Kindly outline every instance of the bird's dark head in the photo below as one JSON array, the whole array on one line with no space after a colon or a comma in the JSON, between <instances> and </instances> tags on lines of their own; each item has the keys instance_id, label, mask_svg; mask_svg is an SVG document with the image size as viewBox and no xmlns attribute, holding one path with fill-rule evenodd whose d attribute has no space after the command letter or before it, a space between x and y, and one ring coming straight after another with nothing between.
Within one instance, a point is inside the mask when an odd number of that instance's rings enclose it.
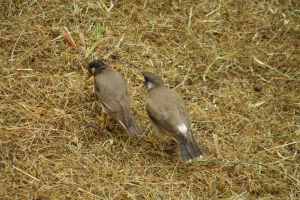
<instances>
[{"instance_id":1,"label":"bird's dark head","mask_svg":"<svg viewBox=\"0 0 300 200\"><path fill-rule=\"evenodd\" d=\"M145 87L146 85L147 90L149 90L153 88L158 87L164 86L164 82L162 78L156 74L151 72L149 72L141 71L142 75L144 76L144 80L143 80Z\"/></svg>"},{"instance_id":2,"label":"bird's dark head","mask_svg":"<svg viewBox=\"0 0 300 200\"><path fill-rule=\"evenodd\" d=\"M89 64L89 68L88 69L89 73L90 73L95 76L96 75L100 73L104 70L108 68L108 66L106 64L99 60L95 60L97 61L94 61Z\"/></svg>"}]
</instances>

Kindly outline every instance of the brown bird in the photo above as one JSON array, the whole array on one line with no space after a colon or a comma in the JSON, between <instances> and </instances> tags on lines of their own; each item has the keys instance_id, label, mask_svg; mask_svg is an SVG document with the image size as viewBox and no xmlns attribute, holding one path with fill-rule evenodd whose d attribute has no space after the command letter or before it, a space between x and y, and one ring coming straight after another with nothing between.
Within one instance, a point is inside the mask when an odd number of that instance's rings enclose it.
<instances>
[{"instance_id":1,"label":"brown bird","mask_svg":"<svg viewBox=\"0 0 300 200\"><path fill-rule=\"evenodd\" d=\"M145 105L151 123L158 137L172 137L176 142L179 148L180 157L182 162L188 163L195 159L201 159L204 155L201 150L196 143L192 134L191 124L187 109L181 97L174 91L168 90L165 86L162 78L156 74L151 72L147 72L141 71L141 72L144 77L144 84L147 89L147 99Z\"/></svg>"},{"instance_id":2,"label":"brown bird","mask_svg":"<svg viewBox=\"0 0 300 200\"><path fill-rule=\"evenodd\" d=\"M125 81L123 77L119 72L115 71L106 65L100 60L97 60L90 63L88 71L94 76L94 92L100 101L102 106L102 110L101 121L103 122L102 127L106 119L106 114L110 114L114 116L122 125L126 129L130 137L139 134L143 132L142 130L136 121L133 114L131 110L131 97Z\"/></svg>"}]
</instances>

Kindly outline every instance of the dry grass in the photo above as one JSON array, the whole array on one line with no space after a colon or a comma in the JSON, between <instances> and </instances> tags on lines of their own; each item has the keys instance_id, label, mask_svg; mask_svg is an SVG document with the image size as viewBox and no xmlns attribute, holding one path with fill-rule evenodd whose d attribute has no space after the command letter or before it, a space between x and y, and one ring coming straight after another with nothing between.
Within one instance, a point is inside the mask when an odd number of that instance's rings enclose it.
<instances>
[{"instance_id":1,"label":"dry grass","mask_svg":"<svg viewBox=\"0 0 300 200\"><path fill-rule=\"evenodd\" d=\"M59 1L9 0L0 4L0 148L1 155L0 172L0 196L9 199L217 199L300 199L299 155L300 113L299 65L300 33L300 4L298 0L283 1L279 0L191 1L125 0L113 1L114 5L110 11L110 1ZM184 99L189 110L196 140L207 156L202 160L187 164L180 163L177 146L170 142L158 140L159 150L142 140L149 134L153 136L144 107L146 89L135 79L140 76L135 66L163 76L169 88L177 91ZM114 129L110 131L101 129L99 103L92 94L93 79L86 77L87 64L97 58L102 58L115 48L124 33L126 37L119 50L109 57L106 63L123 74L131 91L133 108L137 120L145 131L143 136L130 139L123 128L114 120ZM62 31L68 32L79 49L72 47ZM254 82L263 89L259 92L253 89ZM95 50L87 52L93 46Z\"/></svg>"}]
</instances>

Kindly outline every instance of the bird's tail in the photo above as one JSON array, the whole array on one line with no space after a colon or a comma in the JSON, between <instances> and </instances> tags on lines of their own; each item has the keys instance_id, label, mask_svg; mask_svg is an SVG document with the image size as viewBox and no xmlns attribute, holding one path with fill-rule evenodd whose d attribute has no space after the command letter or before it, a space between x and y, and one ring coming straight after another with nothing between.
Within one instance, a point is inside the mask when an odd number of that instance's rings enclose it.
<instances>
[{"instance_id":1,"label":"bird's tail","mask_svg":"<svg viewBox=\"0 0 300 200\"><path fill-rule=\"evenodd\" d=\"M138 123L136 121L134 117L133 113L131 113L131 116L128 127L127 125L125 125L125 129L126 129L130 137L132 137L136 135L139 135L143 133L143 131L140 127Z\"/></svg>"},{"instance_id":2,"label":"bird's tail","mask_svg":"<svg viewBox=\"0 0 300 200\"><path fill-rule=\"evenodd\" d=\"M191 162L193 160L203 158L204 154L203 153L196 143L191 132L189 131L187 135L188 135L186 143L181 143L180 141L176 140L177 144L178 144L180 156L182 162L187 163Z\"/></svg>"}]
</instances>

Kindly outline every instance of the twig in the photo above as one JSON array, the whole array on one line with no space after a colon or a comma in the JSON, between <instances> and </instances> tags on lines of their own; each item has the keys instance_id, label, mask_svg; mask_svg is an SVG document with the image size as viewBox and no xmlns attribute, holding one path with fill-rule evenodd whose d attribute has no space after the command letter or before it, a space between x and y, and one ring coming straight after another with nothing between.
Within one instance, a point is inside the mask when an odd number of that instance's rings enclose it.
<instances>
[{"instance_id":1,"label":"twig","mask_svg":"<svg viewBox=\"0 0 300 200\"><path fill-rule=\"evenodd\" d=\"M219 59L217 57L207 68L203 75L203 81L206 81L206 77L210 70L210 69L215 62L215 61Z\"/></svg>"},{"instance_id":2,"label":"twig","mask_svg":"<svg viewBox=\"0 0 300 200\"><path fill-rule=\"evenodd\" d=\"M288 78L288 79L292 79L287 75L285 74L274 68L273 68L265 63L259 60L255 57L253 57L253 60L258 63L258 64L262 66L266 66L268 68L275 71L280 74Z\"/></svg>"},{"instance_id":3,"label":"twig","mask_svg":"<svg viewBox=\"0 0 300 200\"><path fill-rule=\"evenodd\" d=\"M78 48L71 37L71 36L67 28L65 27L64 27L68 33L67 34L64 30L63 32L65 36L72 46L77 50Z\"/></svg>"},{"instance_id":4,"label":"twig","mask_svg":"<svg viewBox=\"0 0 300 200\"><path fill-rule=\"evenodd\" d=\"M220 157L219 149L217 135L213 134L214 141L216 150L217 157Z\"/></svg>"},{"instance_id":5,"label":"twig","mask_svg":"<svg viewBox=\"0 0 300 200\"><path fill-rule=\"evenodd\" d=\"M111 0L110 8L107 8L105 4L101 1L102 5L108 13L109 12L110 12L114 6L113 2Z\"/></svg>"},{"instance_id":6,"label":"twig","mask_svg":"<svg viewBox=\"0 0 300 200\"><path fill-rule=\"evenodd\" d=\"M13 168L21 172L35 180L40 182L40 180L36 178L22 170L14 166L13 167Z\"/></svg>"},{"instance_id":7,"label":"twig","mask_svg":"<svg viewBox=\"0 0 300 200\"><path fill-rule=\"evenodd\" d=\"M268 150L272 150L273 149L282 147L287 146L293 144L295 144L300 143L300 141L297 141L293 142L286 144L278 146L268 149Z\"/></svg>"},{"instance_id":8,"label":"twig","mask_svg":"<svg viewBox=\"0 0 300 200\"><path fill-rule=\"evenodd\" d=\"M37 0L36 0L30 4L29 7L30 7L35 3L36 3Z\"/></svg>"},{"instance_id":9,"label":"twig","mask_svg":"<svg viewBox=\"0 0 300 200\"><path fill-rule=\"evenodd\" d=\"M113 1L111 1L110 8L109 7L108 12L110 12L114 6Z\"/></svg>"},{"instance_id":10,"label":"twig","mask_svg":"<svg viewBox=\"0 0 300 200\"><path fill-rule=\"evenodd\" d=\"M100 163L104 163L98 159L94 154L92 154L95 159L96 157L96 161L97 159Z\"/></svg>"},{"instance_id":11,"label":"twig","mask_svg":"<svg viewBox=\"0 0 300 200\"><path fill-rule=\"evenodd\" d=\"M173 88L174 90L180 86L183 85L183 89L184 87L185 89L184 84L187 79L192 66L194 65L192 63L188 69L187 73L184 79L180 84Z\"/></svg>"},{"instance_id":12,"label":"twig","mask_svg":"<svg viewBox=\"0 0 300 200\"><path fill-rule=\"evenodd\" d=\"M14 46L11 56L11 61L13 61L13 55L17 44L24 31L23 29L22 31Z\"/></svg>"},{"instance_id":13,"label":"twig","mask_svg":"<svg viewBox=\"0 0 300 200\"><path fill-rule=\"evenodd\" d=\"M188 26L188 31L190 31L191 22L192 14L193 9L194 5L192 5L190 11L189 21ZM190 33L189 32L189 34L190 34Z\"/></svg>"},{"instance_id":14,"label":"twig","mask_svg":"<svg viewBox=\"0 0 300 200\"><path fill-rule=\"evenodd\" d=\"M125 33L124 33L118 44L114 49L114 50L111 51L106 54L103 58L105 60L106 60L118 50L124 41L126 36Z\"/></svg>"}]
</instances>

